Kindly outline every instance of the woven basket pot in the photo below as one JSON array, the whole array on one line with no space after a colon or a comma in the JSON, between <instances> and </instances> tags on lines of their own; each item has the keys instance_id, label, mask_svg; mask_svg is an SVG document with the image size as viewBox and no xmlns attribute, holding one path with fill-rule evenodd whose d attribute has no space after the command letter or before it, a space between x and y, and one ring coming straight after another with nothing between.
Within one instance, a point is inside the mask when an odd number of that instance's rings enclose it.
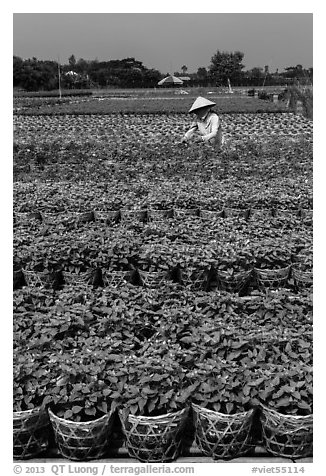
<instances>
[{"instance_id":1,"label":"woven basket pot","mask_svg":"<svg viewBox=\"0 0 326 476\"><path fill-rule=\"evenodd\" d=\"M294 280L296 286L300 289L306 288L312 286L313 282L313 273L310 271L303 271L293 266L292 269L292 276Z\"/></svg>"},{"instance_id":2,"label":"woven basket pot","mask_svg":"<svg viewBox=\"0 0 326 476\"><path fill-rule=\"evenodd\" d=\"M45 407L37 407L37 408L25 411L15 412L13 414L13 455L15 459L25 459L33 457L45 451L48 447L50 424L48 413Z\"/></svg>"},{"instance_id":3,"label":"woven basket pot","mask_svg":"<svg viewBox=\"0 0 326 476\"><path fill-rule=\"evenodd\" d=\"M81 461L100 458L106 453L111 438L114 412L111 412L95 420L87 422L75 422L64 419L57 416L49 408L49 415L55 438L56 443L62 456L68 459Z\"/></svg>"},{"instance_id":4,"label":"woven basket pot","mask_svg":"<svg viewBox=\"0 0 326 476\"><path fill-rule=\"evenodd\" d=\"M266 269L262 269L254 268L255 276L259 287L265 288L272 287L280 287L284 286L287 282L290 274L291 269L291 265L284 268L272 270Z\"/></svg>"},{"instance_id":5,"label":"woven basket pot","mask_svg":"<svg viewBox=\"0 0 326 476\"><path fill-rule=\"evenodd\" d=\"M194 291L205 290L208 283L208 276L207 271L202 270L198 271L191 271L182 269L181 272L181 277L182 283L183 285L188 287L189 289Z\"/></svg>"},{"instance_id":6,"label":"woven basket pot","mask_svg":"<svg viewBox=\"0 0 326 476\"><path fill-rule=\"evenodd\" d=\"M252 275L252 271L248 270L236 273L231 275L224 271L218 270L216 274L216 278L218 285L219 289L229 292L239 292L250 280Z\"/></svg>"},{"instance_id":7,"label":"woven basket pot","mask_svg":"<svg viewBox=\"0 0 326 476\"><path fill-rule=\"evenodd\" d=\"M224 210L216 211L204 210L200 210L200 217L205 220L216 220L224 217Z\"/></svg>"},{"instance_id":8,"label":"woven basket pot","mask_svg":"<svg viewBox=\"0 0 326 476\"><path fill-rule=\"evenodd\" d=\"M276 217L285 218L291 219L295 217L296 214L295 210L287 209L278 209L276 212Z\"/></svg>"},{"instance_id":9,"label":"woven basket pot","mask_svg":"<svg viewBox=\"0 0 326 476\"><path fill-rule=\"evenodd\" d=\"M125 416L122 410L118 411L126 441L126 445L130 456L142 462L166 462L175 460L180 454L182 442L182 433L186 423L189 409L185 408L177 412L170 413L160 416L148 417L131 415Z\"/></svg>"},{"instance_id":10,"label":"woven basket pot","mask_svg":"<svg viewBox=\"0 0 326 476\"><path fill-rule=\"evenodd\" d=\"M246 210L234 208L224 208L225 217L227 218L244 217Z\"/></svg>"},{"instance_id":11,"label":"woven basket pot","mask_svg":"<svg viewBox=\"0 0 326 476\"><path fill-rule=\"evenodd\" d=\"M14 212L14 221L17 222L26 224L33 220L42 222L43 217L42 219L42 214L39 212Z\"/></svg>"},{"instance_id":12,"label":"woven basket pot","mask_svg":"<svg viewBox=\"0 0 326 476\"><path fill-rule=\"evenodd\" d=\"M260 417L262 431L263 445L267 451L275 455L292 459L297 459L305 457L312 456L313 450L313 415L301 416L285 415L281 414L274 410L263 407Z\"/></svg>"},{"instance_id":13,"label":"woven basket pot","mask_svg":"<svg viewBox=\"0 0 326 476\"><path fill-rule=\"evenodd\" d=\"M45 212L47 213L43 214L43 220L45 224L58 224L63 222L65 218L65 213L63 212L51 213L53 212Z\"/></svg>"},{"instance_id":14,"label":"woven basket pot","mask_svg":"<svg viewBox=\"0 0 326 476\"><path fill-rule=\"evenodd\" d=\"M164 209L153 209L149 210L148 215L149 220L152 221L161 221L165 219L169 219L174 218L174 208L166 210Z\"/></svg>"},{"instance_id":15,"label":"woven basket pot","mask_svg":"<svg viewBox=\"0 0 326 476\"><path fill-rule=\"evenodd\" d=\"M63 275L65 284L74 286L77 285L87 285L90 278L89 274L85 273L80 274L76 273L74 273L64 272Z\"/></svg>"},{"instance_id":16,"label":"woven basket pot","mask_svg":"<svg viewBox=\"0 0 326 476\"><path fill-rule=\"evenodd\" d=\"M268 217L270 217L270 211L269 209L265 209L253 208L251 210L251 217L254 219L264 219Z\"/></svg>"},{"instance_id":17,"label":"woven basket pot","mask_svg":"<svg viewBox=\"0 0 326 476\"><path fill-rule=\"evenodd\" d=\"M118 223L120 220L120 212L118 209L117 211L111 210L104 211L102 210L96 210L95 213L95 220L101 222L112 223Z\"/></svg>"},{"instance_id":18,"label":"woven basket pot","mask_svg":"<svg viewBox=\"0 0 326 476\"><path fill-rule=\"evenodd\" d=\"M33 271L23 270L24 277L26 282L29 287L37 287L46 285L48 281L48 273L46 272L37 272Z\"/></svg>"},{"instance_id":19,"label":"woven basket pot","mask_svg":"<svg viewBox=\"0 0 326 476\"><path fill-rule=\"evenodd\" d=\"M141 280L144 286L150 288L155 288L165 284L167 277L166 273L158 271L156 272L157 271L153 272L140 272L140 274Z\"/></svg>"},{"instance_id":20,"label":"woven basket pot","mask_svg":"<svg viewBox=\"0 0 326 476\"><path fill-rule=\"evenodd\" d=\"M252 450L254 446L252 443L252 424L254 413L253 409L246 412L230 415L224 414L201 407L192 403L194 423L196 431L196 441L199 448L206 456L210 456L214 459L222 459L226 460L235 458L245 454Z\"/></svg>"},{"instance_id":21,"label":"woven basket pot","mask_svg":"<svg viewBox=\"0 0 326 476\"><path fill-rule=\"evenodd\" d=\"M119 287L124 285L128 282L129 282L128 276L129 276L128 272L124 271L105 271L107 270L103 271L103 282L105 287L111 286L114 287Z\"/></svg>"},{"instance_id":22,"label":"woven basket pot","mask_svg":"<svg viewBox=\"0 0 326 476\"><path fill-rule=\"evenodd\" d=\"M200 211L198 208L184 209L175 208L174 211L174 213L175 217L180 219L185 218L190 216L193 217L199 217L200 213Z\"/></svg>"},{"instance_id":23,"label":"woven basket pot","mask_svg":"<svg viewBox=\"0 0 326 476\"><path fill-rule=\"evenodd\" d=\"M147 210L121 210L121 222L130 224L143 222L143 223L147 221L147 217L148 215Z\"/></svg>"}]
</instances>

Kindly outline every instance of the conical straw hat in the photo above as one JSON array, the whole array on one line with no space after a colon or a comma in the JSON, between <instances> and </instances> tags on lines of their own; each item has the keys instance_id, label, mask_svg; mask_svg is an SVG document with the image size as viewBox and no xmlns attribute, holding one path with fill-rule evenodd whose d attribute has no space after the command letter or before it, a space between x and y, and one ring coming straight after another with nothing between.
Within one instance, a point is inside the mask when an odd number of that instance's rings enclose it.
<instances>
[{"instance_id":1,"label":"conical straw hat","mask_svg":"<svg viewBox=\"0 0 326 476\"><path fill-rule=\"evenodd\" d=\"M199 96L195 101L189 111L189 113L194 111L203 107L212 106L216 105L217 104L203 97Z\"/></svg>"}]
</instances>

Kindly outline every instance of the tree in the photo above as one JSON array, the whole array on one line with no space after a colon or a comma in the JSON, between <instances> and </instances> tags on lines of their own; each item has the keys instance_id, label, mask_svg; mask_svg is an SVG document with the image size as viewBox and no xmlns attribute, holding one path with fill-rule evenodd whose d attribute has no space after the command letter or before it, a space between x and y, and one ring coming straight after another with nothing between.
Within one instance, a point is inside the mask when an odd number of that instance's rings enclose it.
<instances>
[{"instance_id":1,"label":"tree","mask_svg":"<svg viewBox=\"0 0 326 476\"><path fill-rule=\"evenodd\" d=\"M89 69L89 63L88 61L83 59L84 58L79 58L76 64L76 72L80 73L81 74L87 74Z\"/></svg>"},{"instance_id":2,"label":"tree","mask_svg":"<svg viewBox=\"0 0 326 476\"><path fill-rule=\"evenodd\" d=\"M198 83L202 86L206 86L208 82L208 73L205 67L199 67L196 74Z\"/></svg>"},{"instance_id":3,"label":"tree","mask_svg":"<svg viewBox=\"0 0 326 476\"><path fill-rule=\"evenodd\" d=\"M217 85L227 85L227 80L230 79L231 83L236 85L240 83L243 75L242 70L245 66L241 63L245 54L239 51L231 52L222 52L218 50L215 54L211 59L211 64L209 67L209 75L212 81Z\"/></svg>"},{"instance_id":4,"label":"tree","mask_svg":"<svg viewBox=\"0 0 326 476\"><path fill-rule=\"evenodd\" d=\"M14 56L13 59L13 85L14 87L18 87L21 86L21 80L22 72L24 67L24 63L22 59L20 57Z\"/></svg>"},{"instance_id":5,"label":"tree","mask_svg":"<svg viewBox=\"0 0 326 476\"><path fill-rule=\"evenodd\" d=\"M247 72L247 76L251 85L256 86L262 85L264 74L263 69L260 67L255 67L253 68Z\"/></svg>"},{"instance_id":6,"label":"tree","mask_svg":"<svg viewBox=\"0 0 326 476\"><path fill-rule=\"evenodd\" d=\"M76 59L74 55L71 55L68 60L69 64L70 67L73 72L76 66Z\"/></svg>"},{"instance_id":7,"label":"tree","mask_svg":"<svg viewBox=\"0 0 326 476\"><path fill-rule=\"evenodd\" d=\"M302 66L303 65L295 65L297 66L286 67L285 70L284 76L288 77L293 79L298 78L305 76L305 71Z\"/></svg>"},{"instance_id":8,"label":"tree","mask_svg":"<svg viewBox=\"0 0 326 476\"><path fill-rule=\"evenodd\" d=\"M55 89L57 86L57 63L52 61L38 61L36 57L23 61L17 57L14 60L14 86L21 87L28 91L47 90Z\"/></svg>"},{"instance_id":9,"label":"tree","mask_svg":"<svg viewBox=\"0 0 326 476\"><path fill-rule=\"evenodd\" d=\"M87 61L81 58L77 62L73 54L71 55L67 64L60 66L61 76L61 85L65 88L88 88L95 86L142 87L155 87L161 77L161 73L154 69L147 69L142 63L134 58L126 58L122 60L112 60L99 63L98 59ZM39 61L35 58L24 60L15 56L13 58L13 77L14 87L20 87L32 91L58 89L58 63L53 61Z\"/></svg>"},{"instance_id":10,"label":"tree","mask_svg":"<svg viewBox=\"0 0 326 476\"><path fill-rule=\"evenodd\" d=\"M184 74L185 76L188 70L187 66L185 65L184 64L181 68L183 76Z\"/></svg>"}]
</instances>

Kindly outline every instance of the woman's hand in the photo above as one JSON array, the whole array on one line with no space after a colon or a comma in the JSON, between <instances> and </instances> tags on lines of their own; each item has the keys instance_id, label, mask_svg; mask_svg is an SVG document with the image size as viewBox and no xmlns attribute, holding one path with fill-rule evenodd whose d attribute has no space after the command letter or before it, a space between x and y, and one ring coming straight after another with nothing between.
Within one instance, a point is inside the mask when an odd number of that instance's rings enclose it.
<instances>
[{"instance_id":1,"label":"woman's hand","mask_svg":"<svg viewBox=\"0 0 326 476\"><path fill-rule=\"evenodd\" d=\"M202 140L205 144L209 144L210 143L210 139L208 138L206 137L208 136L202 136Z\"/></svg>"}]
</instances>

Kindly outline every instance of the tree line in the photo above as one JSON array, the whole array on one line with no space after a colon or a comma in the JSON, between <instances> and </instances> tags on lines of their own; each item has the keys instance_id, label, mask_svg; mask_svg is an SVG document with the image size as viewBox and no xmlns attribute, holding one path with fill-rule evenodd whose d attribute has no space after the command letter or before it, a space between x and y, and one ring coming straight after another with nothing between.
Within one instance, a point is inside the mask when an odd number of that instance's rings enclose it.
<instances>
[{"instance_id":1,"label":"tree line","mask_svg":"<svg viewBox=\"0 0 326 476\"><path fill-rule=\"evenodd\" d=\"M152 88L157 86L158 81L170 73L162 74L159 70L146 68L142 62L132 58L105 61L77 59L71 54L67 64L59 65L57 61L39 60L35 57L25 60L17 56L13 56L13 86L28 91L47 91L58 89L59 85L63 89L83 89L112 87L127 88ZM218 50L211 59L211 63L208 68L202 66L194 73L188 74L188 69L186 65L181 66L182 73L175 72L175 76L186 77L185 86L218 86L226 87L229 83L233 86L251 86L284 85L296 83L311 84L313 77L313 68L305 69L300 65L290 66L281 71L270 72L268 66L252 68L246 71L243 62L244 55L241 51L227 52Z\"/></svg>"}]
</instances>

